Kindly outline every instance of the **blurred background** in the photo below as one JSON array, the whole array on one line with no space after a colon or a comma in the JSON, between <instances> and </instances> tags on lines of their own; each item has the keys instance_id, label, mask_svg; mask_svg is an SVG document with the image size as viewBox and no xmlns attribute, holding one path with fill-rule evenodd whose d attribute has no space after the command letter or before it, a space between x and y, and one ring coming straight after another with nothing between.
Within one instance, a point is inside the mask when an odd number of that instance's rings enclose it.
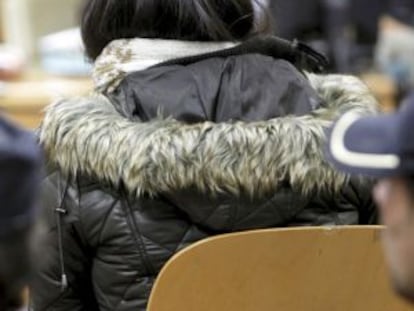
<instances>
[{"instance_id":1,"label":"blurred background","mask_svg":"<svg viewBox=\"0 0 414 311\"><path fill-rule=\"evenodd\" d=\"M400 98L409 93L414 83L414 0L269 0L259 0L265 4L269 4L274 19L275 33L287 39L300 39L328 56L331 61L329 72L355 74L364 79L380 101L384 110L392 110ZM78 26L78 13L83 0L0 0L0 109L25 127L34 129L39 123L45 106L60 97L80 95L91 90L91 82L89 76L91 65L84 57Z\"/></svg>"},{"instance_id":2,"label":"blurred background","mask_svg":"<svg viewBox=\"0 0 414 311\"><path fill-rule=\"evenodd\" d=\"M90 65L83 55L82 45L78 28L78 14L82 0L0 0L0 109L10 117L27 128L34 128L38 126L42 117L44 107L59 98L83 94L91 89L91 83L89 77Z\"/></svg>"}]
</instances>

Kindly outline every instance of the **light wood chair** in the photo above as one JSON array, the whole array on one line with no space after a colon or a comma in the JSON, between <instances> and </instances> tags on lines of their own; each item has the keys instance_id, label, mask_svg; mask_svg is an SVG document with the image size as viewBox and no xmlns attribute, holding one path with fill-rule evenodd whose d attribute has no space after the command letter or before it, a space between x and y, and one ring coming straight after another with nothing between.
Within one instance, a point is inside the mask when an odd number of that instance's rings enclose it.
<instances>
[{"instance_id":1,"label":"light wood chair","mask_svg":"<svg viewBox=\"0 0 414 311\"><path fill-rule=\"evenodd\" d=\"M293 311L369 311L403 311L412 309L395 295L390 287L387 270L384 263L380 240L381 227L336 227L334 228L305 228L256 231L219 236L204 240L189 247L179 253L168 262L157 279L150 298L148 311L266 311L270 310Z\"/></svg>"}]
</instances>

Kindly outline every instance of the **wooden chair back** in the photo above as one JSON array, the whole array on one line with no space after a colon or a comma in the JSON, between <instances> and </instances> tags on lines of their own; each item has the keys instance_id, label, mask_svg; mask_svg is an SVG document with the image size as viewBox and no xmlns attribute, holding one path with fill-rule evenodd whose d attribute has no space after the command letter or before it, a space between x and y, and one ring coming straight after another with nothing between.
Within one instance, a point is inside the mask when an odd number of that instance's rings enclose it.
<instances>
[{"instance_id":1,"label":"wooden chair back","mask_svg":"<svg viewBox=\"0 0 414 311\"><path fill-rule=\"evenodd\" d=\"M408 305L397 297L391 289L381 247L380 236L382 227L361 227L275 229L269 230L244 232L213 237L194 244L180 252L167 263L157 279L150 298L148 311L265 311L269 310L294 311L310 310L317 311L397 311L412 310Z\"/></svg>"}]
</instances>

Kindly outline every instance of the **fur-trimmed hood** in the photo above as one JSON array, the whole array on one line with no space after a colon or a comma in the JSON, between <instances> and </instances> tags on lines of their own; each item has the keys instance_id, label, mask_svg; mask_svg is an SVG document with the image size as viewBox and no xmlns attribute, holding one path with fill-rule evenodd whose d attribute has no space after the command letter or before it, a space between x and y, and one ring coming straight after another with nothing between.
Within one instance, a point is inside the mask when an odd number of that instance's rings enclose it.
<instances>
[{"instance_id":1,"label":"fur-trimmed hood","mask_svg":"<svg viewBox=\"0 0 414 311\"><path fill-rule=\"evenodd\" d=\"M325 76L309 74L308 79L323 101L323 106L309 114L301 117L289 116L253 123L233 122L216 124L209 122L190 124L167 118L160 118L147 122L131 121L120 114L105 96L99 95L60 101L50 106L39 131L39 136L50 162L57 166L65 174L85 174L114 185L122 184L132 193L139 195L143 194L172 193L181 189L192 188L213 193L228 192L236 194L244 192L254 195L276 191L281 184L288 182L294 190L305 193L333 189L339 190L347 180L346 176L334 170L324 159L325 129L342 113L352 110L365 114L376 113L377 103L365 85L355 77L332 75Z\"/></svg>"}]
</instances>

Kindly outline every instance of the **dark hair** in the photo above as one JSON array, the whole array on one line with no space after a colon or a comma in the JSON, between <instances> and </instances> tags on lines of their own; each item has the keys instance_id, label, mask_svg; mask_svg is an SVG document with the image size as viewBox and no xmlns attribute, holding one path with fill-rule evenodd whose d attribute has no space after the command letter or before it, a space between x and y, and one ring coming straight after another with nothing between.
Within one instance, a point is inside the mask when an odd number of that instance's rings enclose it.
<instances>
[{"instance_id":1,"label":"dark hair","mask_svg":"<svg viewBox=\"0 0 414 311\"><path fill-rule=\"evenodd\" d=\"M270 16L262 0L87 0L82 12L81 21L81 30L87 56L95 60L107 44L116 39L140 37L147 38L171 39L193 41L233 41L244 40L257 34L271 32L271 22Z\"/></svg>"}]
</instances>

